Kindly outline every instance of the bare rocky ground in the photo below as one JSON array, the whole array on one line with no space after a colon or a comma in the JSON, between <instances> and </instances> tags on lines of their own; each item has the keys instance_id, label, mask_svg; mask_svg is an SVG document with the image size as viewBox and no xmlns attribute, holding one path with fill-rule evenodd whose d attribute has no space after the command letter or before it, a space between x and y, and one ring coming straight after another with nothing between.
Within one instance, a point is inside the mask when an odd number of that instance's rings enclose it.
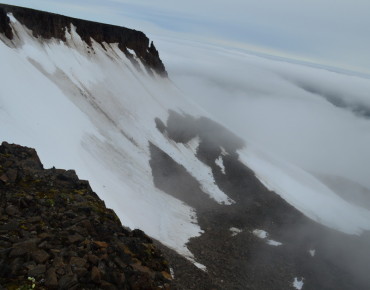
<instances>
[{"instance_id":1,"label":"bare rocky ground","mask_svg":"<svg viewBox=\"0 0 370 290\"><path fill-rule=\"evenodd\" d=\"M154 145L150 145L152 157L150 162L156 187L178 198L196 209L199 224L204 232L200 237L194 238L188 243L188 247L195 256L195 260L207 267L206 273L193 266L170 250L163 249L164 254L168 257L175 273L174 285L179 289L294 289L293 280L303 280L304 284L302 289L354 289L370 289L370 280L367 272L370 266L369 244L370 246L369 232L359 236L347 235L325 227L307 218L277 195L264 187L255 176L253 172L238 160L237 149L245 145L240 139L221 126L205 118L196 118L171 112L168 121L156 119L157 129L174 141L185 144L195 137L199 137L200 141L197 156L202 162L211 167L217 185L237 203L228 206L218 204L212 200L201 190L198 182L169 156ZM225 170L225 175L215 161L222 153L221 147L229 154L222 155ZM267 239L261 239L252 232L257 229L265 230L269 235ZM269 239L280 242L279 246L268 245ZM231 227L241 229L240 233L232 234Z\"/></svg>"},{"instance_id":2,"label":"bare rocky ground","mask_svg":"<svg viewBox=\"0 0 370 290\"><path fill-rule=\"evenodd\" d=\"M74 171L68 171L57 169L44 169L35 151L29 148L4 143L0 147L0 289L74 289L170 289L171 276L167 262L149 237L139 230L131 231L123 227L113 211L106 208L104 203L91 189L88 182L79 180Z\"/></svg>"}]
</instances>

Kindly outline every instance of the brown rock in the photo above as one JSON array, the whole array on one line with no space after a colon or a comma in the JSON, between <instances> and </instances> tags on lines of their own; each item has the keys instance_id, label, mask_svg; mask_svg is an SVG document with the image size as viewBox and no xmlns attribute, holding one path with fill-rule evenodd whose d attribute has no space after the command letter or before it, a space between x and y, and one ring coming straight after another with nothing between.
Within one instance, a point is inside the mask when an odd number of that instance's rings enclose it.
<instances>
[{"instance_id":1,"label":"brown rock","mask_svg":"<svg viewBox=\"0 0 370 290\"><path fill-rule=\"evenodd\" d=\"M64 267L59 267L61 268L57 268L56 273L60 276L64 276L66 273L66 269L65 271Z\"/></svg>"},{"instance_id":2,"label":"brown rock","mask_svg":"<svg viewBox=\"0 0 370 290\"><path fill-rule=\"evenodd\" d=\"M72 274L67 274L69 275L64 275L64 276L60 278L58 283L59 289L64 290L69 290L74 287L78 284L77 276Z\"/></svg>"},{"instance_id":3,"label":"brown rock","mask_svg":"<svg viewBox=\"0 0 370 290\"><path fill-rule=\"evenodd\" d=\"M18 257L22 256L30 251L28 250L30 249L19 247L15 248L13 248L10 253L9 256L10 257Z\"/></svg>"},{"instance_id":4,"label":"brown rock","mask_svg":"<svg viewBox=\"0 0 370 290\"><path fill-rule=\"evenodd\" d=\"M42 240L45 240L50 239L54 236L48 233L42 233L37 236ZM41 221L41 217L37 216L38 217L34 217L30 219L30 223L31 222L37 222ZM31 219L32 219L34 220L31 221Z\"/></svg>"},{"instance_id":5,"label":"brown rock","mask_svg":"<svg viewBox=\"0 0 370 290\"><path fill-rule=\"evenodd\" d=\"M12 276L16 276L18 275L18 271L23 267L23 259L19 258L15 258L10 264L9 266L10 272Z\"/></svg>"},{"instance_id":6,"label":"brown rock","mask_svg":"<svg viewBox=\"0 0 370 290\"><path fill-rule=\"evenodd\" d=\"M118 266L123 269L127 266L126 265L119 257L116 257L115 256L114 261L116 264Z\"/></svg>"},{"instance_id":7,"label":"brown rock","mask_svg":"<svg viewBox=\"0 0 370 290\"><path fill-rule=\"evenodd\" d=\"M5 210L8 215L13 216L18 215L19 213L19 212L18 208L13 205L9 205L6 209L7 210Z\"/></svg>"},{"instance_id":8,"label":"brown rock","mask_svg":"<svg viewBox=\"0 0 370 290\"><path fill-rule=\"evenodd\" d=\"M103 260L107 262L108 260L109 262L109 256L107 254L103 253L101 253L99 257L100 257L100 260Z\"/></svg>"},{"instance_id":9,"label":"brown rock","mask_svg":"<svg viewBox=\"0 0 370 290\"><path fill-rule=\"evenodd\" d=\"M37 245L41 240L37 238L32 238L34 239L29 239L25 241L13 244L13 248L26 248L30 251L37 249Z\"/></svg>"},{"instance_id":10,"label":"brown rock","mask_svg":"<svg viewBox=\"0 0 370 290\"><path fill-rule=\"evenodd\" d=\"M73 226L71 227L67 230L72 230L76 233L77 233L82 236L87 236L88 234L88 233L87 229L79 226Z\"/></svg>"},{"instance_id":11,"label":"brown rock","mask_svg":"<svg viewBox=\"0 0 370 290\"><path fill-rule=\"evenodd\" d=\"M125 274L122 272L114 272L112 275L113 279L115 284L119 286L123 286L124 283L126 279L125 278Z\"/></svg>"},{"instance_id":12,"label":"brown rock","mask_svg":"<svg viewBox=\"0 0 370 290\"><path fill-rule=\"evenodd\" d=\"M38 247L42 249L50 249L52 246L46 241L44 241L40 243Z\"/></svg>"},{"instance_id":13,"label":"brown rock","mask_svg":"<svg viewBox=\"0 0 370 290\"><path fill-rule=\"evenodd\" d=\"M21 256L29 252L31 252L37 249L37 243L41 240L37 239L30 239L26 241L13 244L13 248L11 252L10 253L10 257L16 257Z\"/></svg>"},{"instance_id":14,"label":"brown rock","mask_svg":"<svg viewBox=\"0 0 370 290\"><path fill-rule=\"evenodd\" d=\"M81 235L77 234L73 235L68 236L68 239L70 243L76 243L84 240L84 239Z\"/></svg>"},{"instance_id":15,"label":"brown rock","mask_svg":"<svg viewBox=\"0 0 370 290\"><path fill-rule=\"evenodd\" d=\"M53 261L52 265L54 268L58 268L64 266L63 259L60 257L55 257Z\"/></svg>"},{"instance_id":16,"label":"brown rock","mask_svg":"<svg viewBox=\"0 0 370 290\"><path fill-rule=\"evenodd\" d=\"M101 274L98 268L94 266L91 271L91 279L94 283L99 284L101 281Z\"/></svg>"},{"instance_id":17,"label":"brown rock","mask_svg":"<svg viewBox=\"0 0 370 290\"><path fill-rule=\"evenodd\" d=\"M152 289L154 288L149 286L151 283L149 276L149 275L146 274L142 274L135 277L135 279L130 281L132 286L132 290L149 289L147 288Z\"/></svg>"},{"instance_id":18,"label":"brown rock","mask_svg":"<svg viewBox=\"0 0 370 290\"><path fill-rule=\"evenodd\" d=\"M56 268L52 267L46 272L45 279L45 286L47 286L49 288L54 288L58 287L58 279L56 274L55 269Z\"/></svg>"},{"instance_id":19,"label":"brown rock","mask_svg":"<svg viewBox=\"0 0 370 290\"><path fill-rule=\"evenodd\" d=\"M8 223L3 225L0 225L0 232L4 232L7 233L9 231L13 231L18 230L19 226L20 225L16 222L12 221Z\"/></svg>"},{"instance_id":20,"label":"brown rock","mask_svg":"<svg viewBox=\"0 0 370 290\"><path fill-rule=\"evenodd\" d=\"M75 268L73 271L78 277L82 277L86 275L88 272L89 271L85 268L79 267Z\"/></svg>"},{"instance_id":21,"label":"brown rock","mask_svg":"<svg viewBox=\"0 0 370 290\"><path fill-rule=\"evenodd\" d=\"M39 216L35 216L28 219L29 224L30 223L37 223L41 221L43 219Z\"/></svg>"},{"instance_id":22,"label":"brown rock","mask_svg":"<svg viewBox=\"0 0 370 290\"><path fill-rule=\"evenodd\" d=\"M16 180L18 176L18 171L15 169L9 169L7 172L7 177L8 175L9 182L14 183Z\"/></svg>"},{"instance_id":23,"label":"brown rock","mask_svg":"<svg viewBox=\"0 0 370 290\"><path fill-rule=\"evenodd\" d=\"M109 245L105 242L98 241L94 241L94 244L101 248L107 248L108 246Z\"/></svg>"},{"instance_id":24,"label":"brown rock","mask_svg":"<svg viewBox=\"0 0 370 290\"><path fill-rule=\"evenodd\" d=\"M4 183L8 183L9 181L9 179L6 174L2 174L0 177L0 181L2 181Z\"/></svg>"},{"instance_id":25,"label":"brown rock","mask_svg":"<svg viewBox=\"0 0 370 290\"><path fill-rule=\"evenodd\" d=\"M89 221L87 220L83 220L81 223L82 226L87 230L89 234L95 234L95 231L93 227Z\"/></svg>"},{"instance_id":26,"label":"brown rock","mask_svg":"<svg viewBox=\"0 0 370 290\"><path fill-rule=\"evenodd\" d=\"M112 284L106 281L101 281L100 285L101 289L108 290L115 290L118 288L116 287Z\"/></svg>"},{"instance_id":27,"label":"brown rock","mask_svg":"<svg viewBox=\"0 0 370 290\"><path fill-rule=\"evenodd\" d=\"M32 253L32 255L33 259L38 263L42 263L46 262L49 258L50 256L46 251L42 250L38 250Z\"/></svg>"},{"instance_id":28,"label":"brown rock","mask_svg":"<svg viewBox=\"0 0 370 290\"><path fill-rule=\"evenodd\" d=\"M61 256L66 257L78 257L77 251L76 253L75 251L68 249L64 249L62 250L61 251Z\"/></svg>"},{"instance_id":29,"label":"brown rock","mask_svg":"<svg viewBox=\"0 0 370 290\"><path fill-rule=\"evenodd\" d=\"M155 272L146 266L143 266L139 260L138 262L137 262L133 264L131 264L132 268L137 271L149 274L152 278L153 276L154 278Z\"/></svg>"},{"instance_id":30,"label":"brown rock","mask_svg":"<svg viewBox=\"0 0 370 290\"><path fill-rule=\"evenodd\" d=\"M90 253L87 257L88 260L91 264L96 265L98 264L99 260L99 258L95 255L91 254Z\"/></svg>"},{"instance_id":31,"label":"brown rock","mask_svg":"<svg viewBox=\"0 0 370 290\"><path fill-rule=\"evenodd\" d=\"M162 271L161 273L165 279L170 280L174 279L173 278L171 274L165 271Z\"/></svg>"},{"instance_id":32,"label":"brown rock","mask_svg":"<svg viewBox=\"0 0 370 290\"><path fill-rule=\"evenodd\" d=\"M41 264L39 265L38 265L34 267L28 271L28 276L31 277L36 277L40 276L45 273L46 269L46 266Z\"/></svg>"},{"instance_id":33,"label":"brown rock","mask_svg":"<svg viewBox=\"0 0 370 290\"><path fill-rule=\"evenodd\" d=\"M70 260L70 264L73 266L77 267L81 267L81 268L85 266L87 262L85 259L77 257L72 257Z\"/></svg>"}]
</instances>

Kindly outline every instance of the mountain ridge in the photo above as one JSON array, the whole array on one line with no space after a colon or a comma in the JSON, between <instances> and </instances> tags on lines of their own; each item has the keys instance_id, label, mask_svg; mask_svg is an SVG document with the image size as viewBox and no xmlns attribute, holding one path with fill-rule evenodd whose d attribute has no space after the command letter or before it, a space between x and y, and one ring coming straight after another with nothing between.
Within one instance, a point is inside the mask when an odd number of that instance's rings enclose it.
<instances>
[{"instance_id":1,"label":"mountain ridge","mask_svg":"<svg viewBox=\"0 0 370 290\"><path fill-rule=\"evenodd\" d=\"M134 51L138 57L142 60L145 65L150 68L163 77L169 77L157 50L154 45L143 32L119 26L79 19L48 12L4 4L0 4L0 32L4 32L8 39L12 40L14 36L10 24L10 20L7 14L12 13L17 20L30 29L35 37L41 37L45 39L49 39L53 38L66 41L65 35L66 31L70 31L72 25L76 27L76 31L85 42L90 46L92 45L91 38L100 44L105 50L104 43L118 43L118 47L129 57L131 61L135 62L129 50Z\"/></svg>"}]
</instances>

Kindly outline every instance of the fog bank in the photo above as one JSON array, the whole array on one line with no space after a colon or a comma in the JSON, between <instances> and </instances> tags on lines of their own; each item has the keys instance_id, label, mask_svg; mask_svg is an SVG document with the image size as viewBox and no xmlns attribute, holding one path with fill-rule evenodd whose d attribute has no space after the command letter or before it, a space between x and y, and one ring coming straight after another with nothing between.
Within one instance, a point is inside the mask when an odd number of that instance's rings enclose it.
<instances>
[{"instance_id":1,"label":"fog bank","mask_svg":"<svg viewBox=\"0 0 370 290\"><path fill-rule=\"evenodd\" d=\"M370 181L367 176L370 171L370 122L368 115L370 104L370 79L276 60L267 59L252 55L194 42L188 43L181 41L163 39L158 43L172 80L186 94L212 114L218 120L240 135L250 144L287 161L315 175L322 175L341 178L358 185L358 188L370 188ZM352 189L357 187L347 186Z\"/></svg>"}]
</instances>

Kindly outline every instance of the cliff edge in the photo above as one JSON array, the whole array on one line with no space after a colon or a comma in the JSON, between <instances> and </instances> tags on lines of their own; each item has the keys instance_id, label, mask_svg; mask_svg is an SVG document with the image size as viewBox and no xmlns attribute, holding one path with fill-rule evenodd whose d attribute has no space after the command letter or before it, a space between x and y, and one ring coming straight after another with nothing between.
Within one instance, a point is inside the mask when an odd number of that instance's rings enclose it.
<instances>
[{"instance_id":1,"label":"cliff edge","mask_svg":"<svg viewBox=\"0 0 370 290\"><path fill-rule=\"evenodd\" d=\"M161 76L167 77L168 75L164 65L159 56L159 54L153 43L149 41L145 34L139 31L118 26L89 21L31 9L8 5L0 4L0 33L4 33L7 38L11 40L14 36L10 24L10 20L7 14L11 13L14 17L29 29L35 37L41 37L45 39L49 39L53 38L66 41L65 36L66 31L70 31L72 25L76 27L76 31L85 42L91 47L93 39L104 47L103 43L118 43L118 47L130 58L131 54L128 49L133 50L139 58L147 67L152 69Z\"/></svg>"}]
</instances>

